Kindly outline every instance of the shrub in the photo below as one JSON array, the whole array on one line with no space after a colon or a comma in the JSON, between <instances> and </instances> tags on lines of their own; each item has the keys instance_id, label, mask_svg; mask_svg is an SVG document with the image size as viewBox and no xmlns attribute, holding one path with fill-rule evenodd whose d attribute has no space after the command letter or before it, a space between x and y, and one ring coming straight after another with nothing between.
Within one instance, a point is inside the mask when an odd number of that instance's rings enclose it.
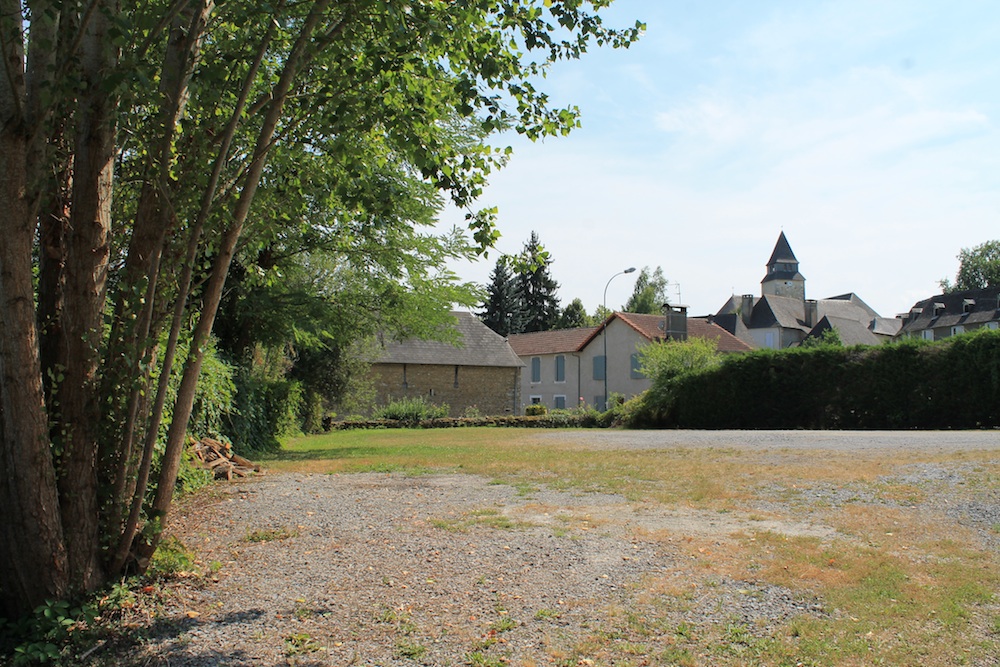
<instances>
[{"instance_id":1,"label":"shrub","mask_svg":"<svg viewBox=\"0 0 1000 667\"><path fill-rule=\"evenodd\" d=\"M831 344L777 351L764 350L725 358L717 368L672 378L666 392L647 391L644 404L630 416L629 425L692 428L934 429L1000 427L1000 332L984 330L934 343L906 340L880 346L843 348Z\"/></svg>"},{"instance_id":2,"label":"shrub","mask_svg":"<svg viewBox=\"0 0 1000 667\"><path fill-rule=\"evenodd\" d=\"M385 406L376 409L373 415L374 419L380 419L397 421L409 423L415 423L425 420L447 417L449 410L449 406L445 405L438 406L428 402L422 397L395 399Z\"/></svg>"},{"instance_id":3,"label":"shrub","mask_svg":"<svg viewBox=\"0 0 1000 667\"><path fill-rule=\"evenodd\" d=\"M525 406L525 416L542 416L548 413L547 407L545 405L538 403L533 404Z\"/></svg>"}]
</instances>

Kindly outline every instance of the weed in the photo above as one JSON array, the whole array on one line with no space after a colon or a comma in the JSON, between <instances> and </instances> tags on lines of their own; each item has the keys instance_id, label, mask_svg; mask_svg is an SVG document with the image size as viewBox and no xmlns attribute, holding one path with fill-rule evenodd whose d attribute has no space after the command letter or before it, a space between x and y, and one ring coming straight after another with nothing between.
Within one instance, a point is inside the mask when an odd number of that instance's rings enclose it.
<instances>
[{"instance_id":1,"label":"weed","mask_svg":"<svg viewBox=\"0 0 1000 667\"><path fill-rule=\"evenodd\" d=\"M398 657L414 660L418 660L426 654L427 648L420 644L406 640L401 640L396 643L395 652Z\"/></svg>"},{"instance_id":2,"label":"weed","mask_svg":"<svg viewBox=\"0 0 1000 667\"><path fill-rule=\"evenodd\" d=\"M500 657L488 656L477 650L466 654L464 658L466 664L475 667L505 667L510 661Z\"/></svg>"},{"instance_id":3,"label":"weed","mask_svg":"<svg viewBox=\"0 0 1000 667\"><path fill-rule=\"evenodd\" d=\"M274 529L259 529L248 532L245 538L246 542L261 543L289 539L298 536L298 532L282 527Z\"/></svg>"},{"instance_id":4,"label":"weed","mask_svg":"<svg viewBox=\"0 0 1000 667\"><path fill-rule=\"evenodd\" d=\"M543 608L535 611L534 618L537 620L546 620L555 619L560 617L560 613L556 610L551 609L547 608Z\"/></svg>"},{"instance_id":5,"label":"weed","mask_svg":"<svg viewBox=\"0 0 1000 667\"><path fill-rule=\"evenodd\" d=\"M324 650L308 633L295 633L285 638L285 653L288 657L299 655L303 655Z\"/></svg>"},{"instance_id":6,"label":"weed","mask_svg":"<svg viewBox=\"0 0 1000 667\"><path fill-rule=\"evenodd\" d=\"M155 576L169 577L182 572L188 572L194 569L196 556L192 551L188 550L180 540L172 536L167 536L161 542L151 559L149 570L149 574Z\"/></svg>"}]
</instances>

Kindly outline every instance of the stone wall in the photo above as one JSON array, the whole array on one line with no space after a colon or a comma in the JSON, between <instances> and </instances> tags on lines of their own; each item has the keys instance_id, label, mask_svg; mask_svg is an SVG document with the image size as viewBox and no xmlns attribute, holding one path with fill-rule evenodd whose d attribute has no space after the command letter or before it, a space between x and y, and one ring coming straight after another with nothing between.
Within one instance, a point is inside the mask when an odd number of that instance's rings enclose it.
<instances>
[{"instance_id":1,"label":"stone wall","mask_svg":"<svg viewBox=\"0 0 1000 667\"><path fill-rule=\"evenodd\" d=\"M520 406L520 368L502 367L460 366L400 364L376 364L372 367L377 406L385 405L393 400L420 397L435 405L448 404L450 417L462 417L468 408L474 407L483 415L502 415L517 414Z\"/></svg>"}]
</instances>

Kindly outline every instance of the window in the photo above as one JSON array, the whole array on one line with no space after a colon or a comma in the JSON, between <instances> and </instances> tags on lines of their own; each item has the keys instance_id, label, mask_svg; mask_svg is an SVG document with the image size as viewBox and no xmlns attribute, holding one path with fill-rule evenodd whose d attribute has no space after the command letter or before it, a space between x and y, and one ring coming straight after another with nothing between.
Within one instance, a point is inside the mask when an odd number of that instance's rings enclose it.
<instances>
[{"instance_id":1,"label":"window","mask_svg":"<svg viewBox=\"0 0 1000 667\"><path fill-rule=\"evenodd\" d=\"M987 322L985 326L988 330L995 330L1000 329L1000 322L992 321L991 322Z\"/></svg>"},{"instance_id":2,"label":"window","mask_svg":"<svg viewBox=\"0 0 1000 667\"><path fill-rule=\"evenodd\" d=\"M533 405L541 403L542 397L538 395L532 395L534 396L530 396L530 401Z\"/></svg>"},{"instance_id":3,"label":"window","mask_svg":"<svg viewBox=\"0 0 1000 667\"><path fill-rule=\"evenodd\" d=\"M561 355L555 357L555 382L566 382L565 371L565 356Z\"/></svg>"},{"instance_id":4,"label":"window","mask_svg":"<svg viewBox=\"0 0 1000 667\"><path fill-rule=\"evenodd\" d=\"M765 348L775 349L778 347L775 343L775 332L765 332Z\"/></svg>"},{"instance_id":5,"label":"window","mask_svg":"<svg viewBox=\"0 0 1000 667\"><path fill-rule=\"evenodd\" d=\"M933 329L926 329L922 331L922 339L927 340L934 341L934 333Z\"/></svg>"},{"instance_id":6,"label":"window","mask_svg":"<svg viewBox=\"0 0 1000 667\"><path fill-rule=\"evenodd\" d=\"M593 380L604 380L605 378L606 356L600 355L593 358Z\"/></svg>"},{"instance_id":7,"label":"window","mask_svg":"<svg viewBox=\"0 0 1000 667\"><path fill-rule=\"evenodd\" d=\"M555 395L554 398L554 409L566 409L566 395Z\"/></svg>"},{"instance_id":8,"label":"window","mask_svg":"<svg viewBox=\"0 0 1000 667\"><path fill-rule=\"evenodd\" d=\"M957 335L961 334L965 332L965 327L962 325L956 325L951 327L951 335Z\"/></svg>"},{"instance_id":9,"label":"window","mask_svg":"<svg viewBox=\"0 0 1000 667\"><path fill-rule=\"evenodd\" d=\"M631 361L630 377L633 379L642 379L645 377L641 371L639 353L636 352L631 354L630 363Z\"/></svg>"},{"instance_id":10,"label":"window","mask_svg":"<svg viewBox=\"0 0 1000 667\"><path fill-rule=\"evenodd\" d=\"M539 383L541 380L541 361L540 357L531 357L531 383Z\"/></svg>"}]
</instances>

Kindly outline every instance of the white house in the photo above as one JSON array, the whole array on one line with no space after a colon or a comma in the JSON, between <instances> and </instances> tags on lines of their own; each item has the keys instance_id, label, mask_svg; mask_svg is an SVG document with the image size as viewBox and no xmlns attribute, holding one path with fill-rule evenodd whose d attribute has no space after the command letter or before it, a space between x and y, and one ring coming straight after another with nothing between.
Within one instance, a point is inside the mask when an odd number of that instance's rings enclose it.
<instances>
[{"instance_id":1,"label":"white house","mask_svg":"<svg viewBox=\"0 0 1000 667\"><path fill-rule=\"evenodd\" d=\"M521 379L521 399L523 404L540 403L551 409L571 408L585 403L603 411L606 405L605 369L607 394L619 394L629 398L649 388L651 382L639 372L638 349L651 342L672 339L684 340L691 336L715 339L723 353L749 351L751 347L706 318L687 318L684 308L674 308L662 316L630 313L613 313L600 326L512 335L508 338L512 348L525 364Z\"/></svg>"}]
</instances>

